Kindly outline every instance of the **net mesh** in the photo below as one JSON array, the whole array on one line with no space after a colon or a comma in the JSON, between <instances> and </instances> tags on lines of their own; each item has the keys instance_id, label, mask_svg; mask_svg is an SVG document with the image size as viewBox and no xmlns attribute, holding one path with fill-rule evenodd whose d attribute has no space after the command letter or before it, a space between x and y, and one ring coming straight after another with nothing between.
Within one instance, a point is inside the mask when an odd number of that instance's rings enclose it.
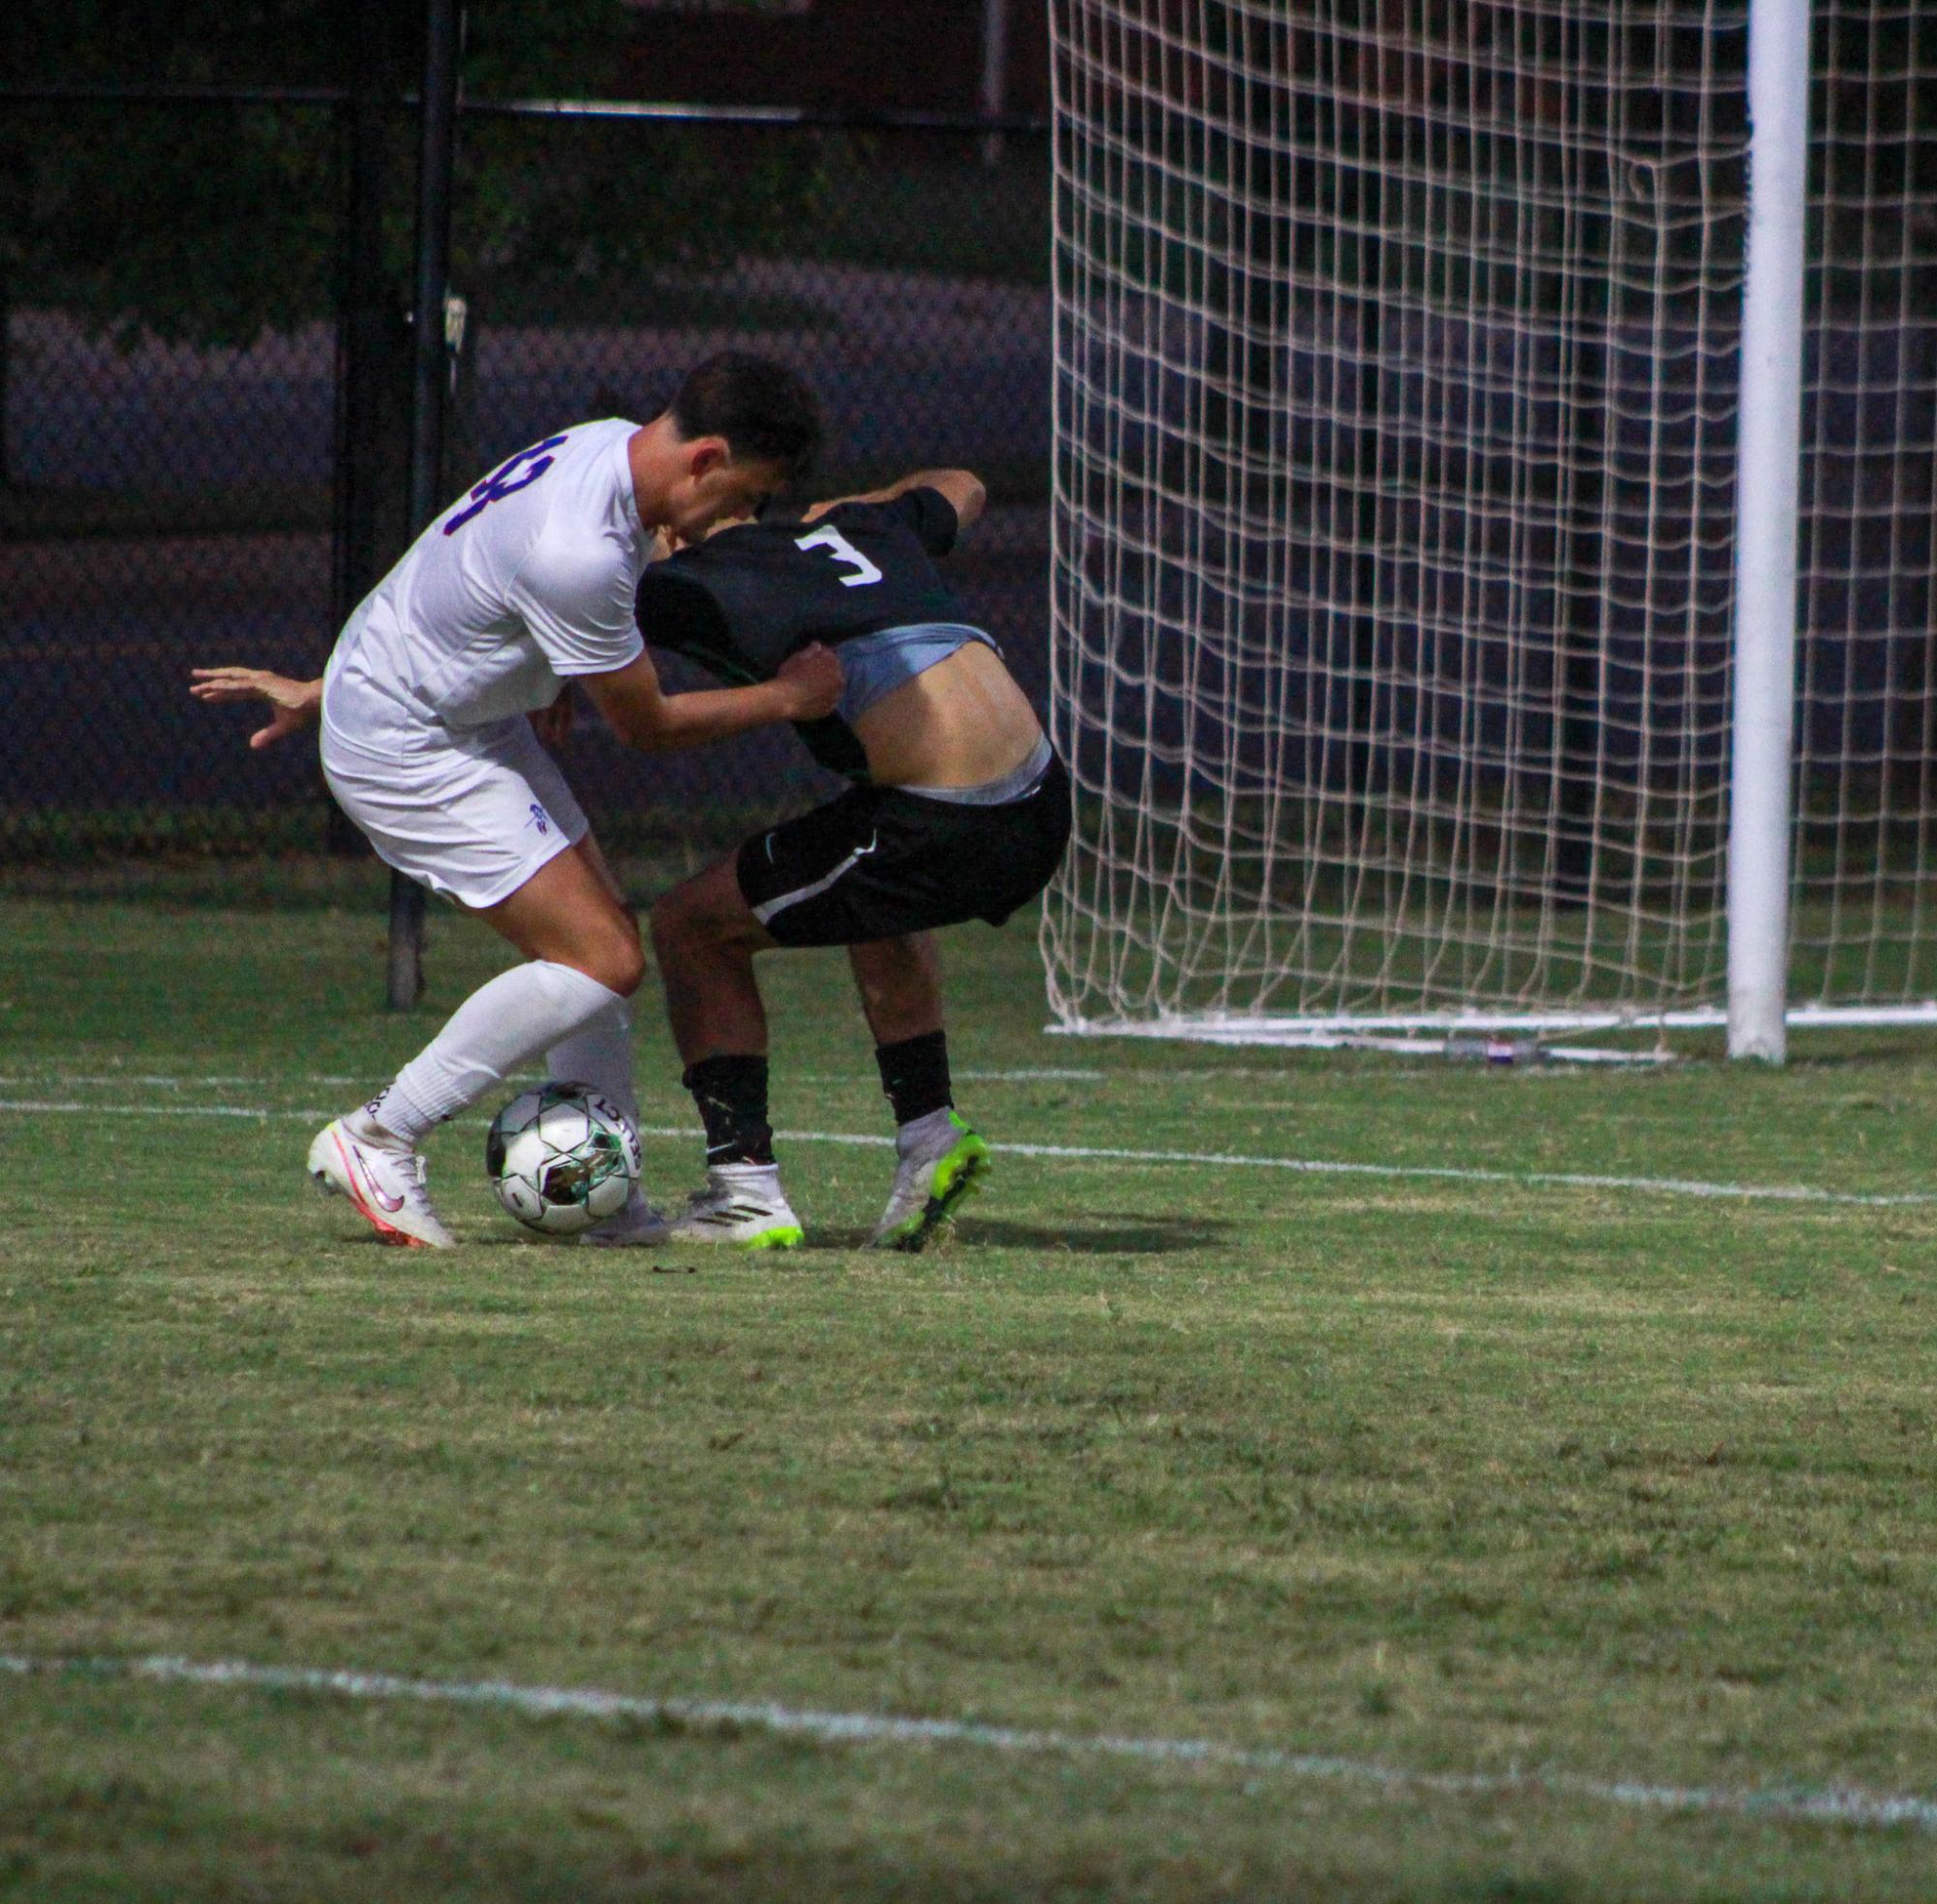
<instances>
[{"instance_id":1,"label":"net mesh","mask_svg":"<svg viewBox=\"0 0 1937 1904\"><path fill-rule=\"evenodd\" d=\"M1801 549L1804 589L1797 729L1799 823L1793 893L1791 999L1829 1003L1927 998L1937 991L1928 868L1937 798L1937 677L1933 677L1933 469L1937 469L1937 6L1817 3L1814 43L1811 177L1812 268L1806 287Z\"/></svg>"},{"instance_id":2,"label":"net mesh","mask_svg":"<svg viewBox=\"0 0 1937 1904\"><path fill-rule=\"evenodd\" d=\"M1055 14L1057 382L1052 708L1078 784L1077 836L1044 921L1052 1003L1063 1021L1654 1013L1713 1004L1724 992L1723 899L1737 366L1745 224L1747 26L1742 6L1324 0L1295 13L1264 0L1058 0ZM1927 17L1848 4L1818 18L1806 451L1798 948L1818 997L1903 998L1924 983L1916 864L1927 824L1931 303L1915 203L1928 172Z\"/></svg>"}]
</instances>

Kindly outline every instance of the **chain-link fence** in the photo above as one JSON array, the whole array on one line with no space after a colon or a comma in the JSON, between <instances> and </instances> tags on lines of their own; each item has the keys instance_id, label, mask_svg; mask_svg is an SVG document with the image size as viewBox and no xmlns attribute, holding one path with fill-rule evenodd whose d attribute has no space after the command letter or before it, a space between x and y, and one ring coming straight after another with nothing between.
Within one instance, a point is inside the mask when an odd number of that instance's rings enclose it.
<instances>
[{"instance_id":1,"label":"chain-link fence","mask_svg":"<svg viewBox=\"0 0 1937 1904\"><path fill-rule=\"evenodd\" d=\"M192 665L228 661L317 673L345 612L404 546L409 421L409 282L413 114L360 115L348 100L126 99L0 102L0 156L47 136L107 150L125 131L206 163L156 166L121 209L142 270L111 275L84 234L72 260L0 273L0 865L344 845L309 745L249 752L247 711L202 710L185 692ZM519 113L472 105L459 122L444 493L564 422L656 413L688 365L721 347L760 349L799 368L824 396L833 431L817 491L837 494L924 463L969 465L986 477L993 504L951 573L1039 700L1044 690L1049 437L1048 151L1042 129L762 122L754 117ZM751 823L803 803L824 783L785 731L672 760L630 755L590 720L565 762L605 837L724 844Z\"/></svg>"}]
</instances>

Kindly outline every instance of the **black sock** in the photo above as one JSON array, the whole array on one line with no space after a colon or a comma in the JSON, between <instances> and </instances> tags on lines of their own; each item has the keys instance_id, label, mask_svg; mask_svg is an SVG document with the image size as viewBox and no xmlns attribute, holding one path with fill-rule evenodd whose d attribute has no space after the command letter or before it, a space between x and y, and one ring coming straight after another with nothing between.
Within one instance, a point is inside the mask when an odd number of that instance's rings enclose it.
<instances>
[{"instance_id":1,"label":"black sock","mask_svg":"<svg viewBox=\"0 0 1937 1904\"><path fill-rule=\"evenodd\" d=\"M768 1120L769 1064L766 1055L721 1055L706 1059L686 1069L681 1081L693 1097L706 1128L708 1165L730 1164L772 1164L772 1128Z\"/></svg>"},{"instance_id":2,"label":"black sock","mask_svg":"<svg viewBox=\"0 0 1937 1904\"><path fill-rule=\"evenodd\" d=\"M898 1126L953 1104L945 1032L938 1030L896 1043L876 1046L876 1056L884 1091L891 1103Z\"/></svg>"}]
</instances>

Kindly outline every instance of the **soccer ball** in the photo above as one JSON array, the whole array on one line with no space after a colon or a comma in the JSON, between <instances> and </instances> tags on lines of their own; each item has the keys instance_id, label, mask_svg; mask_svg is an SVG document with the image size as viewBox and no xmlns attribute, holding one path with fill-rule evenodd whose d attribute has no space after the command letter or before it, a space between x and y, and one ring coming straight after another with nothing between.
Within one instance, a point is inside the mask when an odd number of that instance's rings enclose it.
<instances>
[{"instance_id":1,"label":"soccer ball","mask_svg":"<svg viewBox=\"0 0 1937 1904\"><path fill-rule=\"evenodd\" d=\"M552 1235L575 1233L622 1210L642 1169L640 1142L633 1124L617 1104L588 1086L556 1082L519 1096L503 1107L493 1122L486 1142L486 1168L499 1201L511 1216L530 1227Z\"/></svg>"}]
</instances>

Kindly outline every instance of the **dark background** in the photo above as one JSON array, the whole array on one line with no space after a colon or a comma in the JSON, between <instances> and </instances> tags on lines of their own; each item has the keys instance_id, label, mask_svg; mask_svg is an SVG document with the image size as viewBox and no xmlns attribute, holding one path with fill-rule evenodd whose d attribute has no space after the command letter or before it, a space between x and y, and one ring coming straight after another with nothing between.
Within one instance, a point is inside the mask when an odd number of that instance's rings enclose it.
<instances>
[{"instance_id":1,"label":"dark background","mask_svg":"<svg viewBox=\"0 0 1937 1904\"><path fill-rule=\"evenodd\" d=\"M1132 89L1087 96L1119 158L1109 187L1127 234L1202 216L1194 252L1146 239L1126 272L1172 293L1186 353L1091 365L1072 329L1070 377L1107 374L1117 490L1086 490L1074 435L1065 493L1071 623L1101 560L1122 608L1106 654L1071 644L1088 736L1145 738L1077 761L1100 795L1175 796L1190 761L1263 790L1348 785L1374 817L1403 794L1443 805L1479 775L1566 845L1577 887L1631 872L1603 844L1625 825L1619 802L1670 782L1699 833L1673 852L1719 864L1733 572L1734 271L1686 256L1681 198L1740 208L1745 13L1740 6L1639 10L1688 45L1598 37L1588 9L1542 15L1565 44L1520 50L1540 76L1498 152L1446 125L1484 126L1502 106L1473 89L1518 68L1498 39L1522 15L1484 5L1290 9L1270 32L1248 10L1243 58L1277 82L1251 87L1256 140L1219 143L1202 127L1237 123L1227 73L1149 48L1116 48L1178 110L1160 128ZM297 745L254 757L245 713L198 710L183 691L195 661L239 660L314 671L337 626L406 542L417 9L371 0L127 0L16 6L0 37L0 863L357 845L333 822L311 757ZM1050 567L1051 141L1044 0L1006 0L993 85L982 0L478 0L466 11L453 287L466 303L451 405L445 496L560 423L662 404L684 366L726 344L795 362L822 389L835 423L828 487L946 460L977 468L992 509L953 572L1028 686L1044 698ZM1937 392L1937 7L1818 12L1801 548L1804 852L1915 861L1933 808L1933 392ZM624 755L592 723L567 761L603 833L614 841L721 844L823 784L784 735L673 761ZM1497 167L1533 166L1528 202L1568 194L1624 208L1582 235L1582 256L1649 261L1547 285L1499 270L1440 290L1457 322L1389 295L1419 245L1457 257L1459 232L1408 225L1501 201ZM1309 528L1291 554L1220 538L1222 467L1249 459ZM1678 94L1647 76L1717 61L1711 119L1678 119ZM1616 126L1649 163L1630 177L1564 173ZM683 107L647 117L511 111L508 102L591 99ZM1212 252L1284 261L1235 301ZM1248 237L1179 196L1179 177L1208 202L1242 185ZM1143 548L1124 544L1144 499L1203 491L1189 519L1152 499ZM1211 42L1240 12L1201 0Z\"/></svg>"},{"instance_id":2,"label":"dark background","mask_svg":"<svg viewBox=\"0 0 1937 1904\"><path fill-rule=\"evenodd\" d=\"M406 545L420 25L409 6L209 3L174 9L34 7L0 57L0 862L48 864L360 843L333 818L309 745L250 754L246 711L201 710L185 694L190 665L227 660L316 673L345 614ZM450 352L444 497L558 425L601 415L651 416L690 364L721 347L756 348L798 366L824 396L833 434L817 493L858 488L922 463L970 464L989 482L992 506L952 574L1040 701L1045 682L1050 325L1045 16L1014 0L993 91L981 0L911 8L863 0L714 8L566 0L519 7L483 0L466 16L450 281L465 304L461 344ZM604 835L618 844L721 843L826 784L784 731L700 754L652 761L620 750L589 719L565 762ZM505 110L508 101L693 102L700 109L625 117Z\"/></svg>"}]
</instances>

